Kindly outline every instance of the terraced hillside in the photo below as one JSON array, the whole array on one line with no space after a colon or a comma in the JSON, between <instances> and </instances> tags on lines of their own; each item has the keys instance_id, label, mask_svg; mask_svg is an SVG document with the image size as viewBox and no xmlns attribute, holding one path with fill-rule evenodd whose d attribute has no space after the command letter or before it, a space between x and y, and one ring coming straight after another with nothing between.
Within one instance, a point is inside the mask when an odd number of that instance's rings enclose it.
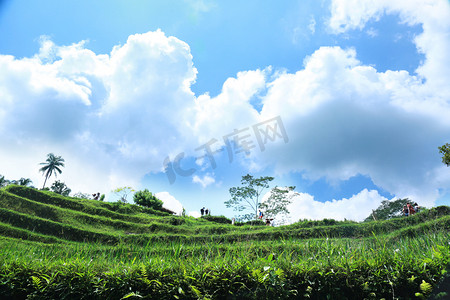
<instances>
[{"instance_id":1,"label":"terraced hillside","mask_svg":"<svg viewBox=\"0 0 450 300\"><path fill-rule=\"evenodd\" d=\"M439 280L445 280L450 258L450 208L444 206L431 209L407 218L398 218L386 221L359 223L349 221L339 222L333 220L305 221L287 226L269 227L252 224L231 225L225 217L196 218L173 216L169 213L136 206L65 197L25 187L11 185L0 190L0 242L1 246L0 295L15 299L119 299L123 298L182 299L292 299L378 299L385 298L406 299L444 296L446 292Z\"/></svg>"}]
</instances>

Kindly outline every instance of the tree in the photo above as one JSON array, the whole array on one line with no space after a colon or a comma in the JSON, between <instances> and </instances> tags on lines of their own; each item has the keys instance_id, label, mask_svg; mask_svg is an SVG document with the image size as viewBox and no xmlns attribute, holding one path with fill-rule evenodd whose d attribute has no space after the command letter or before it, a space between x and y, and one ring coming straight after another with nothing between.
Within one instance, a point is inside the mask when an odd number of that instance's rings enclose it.
<instances>
[{"instance_id":1,"label":"tree","mask_svg":"<svg viewBox=\"0 0 450 300\"><path fill-rule=\"evenodd\" d=\"M439 151L443 156L442 157L442 162L447 165L448 168L450 165L450 144L448 143L446 143L446 144L440 147L438 147Z\"/></svg>"},{"instance_id":2,"label":"tree","mask_svg":"<svg viewBox=\"0 0 450 300\"><path fill-rule=\"evenodd\" d=\"M227 208L232 207L234 211L250 211L249 213L245 214L239 216L239 219L246 220L250 220L257 217L260 206L259 200L262 193L264 189L269 188L269 182L273 180L273 177L265 177L255 178L251 175L248 174L242 177L241 182L243 186L239 187L233 187L229 189L231 199L224 202Z\"/></svg>"},{"instance_id":3,"label":"tree","mask_svg":"<svg viewBox=\"0 0 450 300\"><path fill-rule=\"evenodd\" d=\"M59 180L53 183L50 189L54 192L61 195L65 196L69 196L71 189L67 187L67 186L64 182L60 182Z\"/></svg>"},{"instance_id":4,"label":"tree","mask_svg":"<svg viewBox=\"0 0 450 300\"><path fill-rule=\"evenodd\" d=\"M12 183L15 184L23 186L31 186L32 182L33 181L29 178L23 178L23 177L18 180L13 180Z\"/></svg>"},{"instance_id":5,"label":"tree","mask_svg":"<svg viewBox=\"0 0 450 300\"><path fill-rule=\"evenodd\" d=\"M86 193L79 192L75 193L72 197L82 199L90 199L90 195Z\"/></svg>"},{"instance_id":6,"label":"tree","mask_svg":"<svg viewBox=\"0 0 450 300\"><path fill-rule=\"evenodd\" d=\"M406 198L404 199L398 199L394 201L385 200L381 202L381 204L377 209L373 210L372 214L367 217L364 221L370 221L374 219L379 220L385 220L390 219L394 217L401 216L402 214L403 207L408 203L412 203L411 199Z\"/></svg>"},{"instance_id":7,"label":"tree","mask_svg":"<svg viewBox=\"0 0 450 300\"><path fill-rule=\"evenodd\" d=\"M0 175L0 188L4 187L10 184L10 181L6 179L5 178L3 175Z\"/></svg>"},{"instance_id":8,"label":"tree","mask_svg":"<svg viewBox=\"0 0 450 300\"><path fill-rule=\"evenodd\" d=\"M157 198L147 189L144 189L146 190L136 192L133 197L134 201L137 205L139 205L155 209L161 209L163 205L163 201Z\"/></svg>"},{"instance_id":9,"label":"tree","mask_svg":"<svg viewBox=\"0 0 450 300\"><path fill-rule=\"evenodd\" d=\"M132 187L121 187L114 190L113 191L118 197L119 195L119 199L118 201L123 203L127 203L127 196L135 191Z\"/></svg>"},{"instance_id":10,"label":"tree","mask_svg":"<svg viewBox=\"0 0 450 300\"><path fill-rule=\"evenodd\" d=\"M60 175L63 171L59 168L64 166L64 160L61 156L57 156L50 152L47 156L46 162L41 163L39 164L44 165L39 171L43 172L45 177L45 179L42 190L43 188L44 190L47 179L53 175L57 176L57 171Z\"/></svg>"},{"instance_id":11,"label":"tree","mask_svg":"<svg viewBox=\"0 0 450 300\"><path fill-rule=\"evenodd\" d=\"M287 187L275 187L271 190L270 195L266 200L261 203L260 207L263 212L267 218L271 219L276 217L280 221L285 219L289 213L287 206L292 202L292 198L299 193L294 192L295 186L291 186Z\"/></svg>"}]
</instances>

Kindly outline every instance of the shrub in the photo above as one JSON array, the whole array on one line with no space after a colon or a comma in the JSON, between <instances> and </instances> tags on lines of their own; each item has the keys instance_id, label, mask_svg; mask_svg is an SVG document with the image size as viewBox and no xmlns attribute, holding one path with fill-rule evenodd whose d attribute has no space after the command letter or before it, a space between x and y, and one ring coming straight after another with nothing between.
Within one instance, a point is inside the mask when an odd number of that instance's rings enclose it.
<instances>
[{"instance_id":1,"label":"shrub","mask_svg":"<svg viewBox=\"0 0 450 300\"><path fill-rule=\"evenodd\" d=\"M222 215L220 216L215 216L208 215L200 217L202 218L212 222L224 224L231 224L232 222L231 220Z\"/></svg>"},{"instance_id":2,"label":"shrub","mask_svg":"<svg viewBox=\"0 0 450 300\"><path fill-rule=\"evenodd\" d=\"M241 222L236 222L235 225L240 226L246 225L257 226L264 226L267 224L264 221L260 220L249 220L251 221Z\"/></svg>"},{"instance_id":3,"label":"shrub","mask_svg":"<svg viewBox=\"0 0 450 300\"><path fill-rule=\"evenodd\" d=\"M136 192L134 195L134 202L139 205L155 209L161 209L164 202L154 196L148 189L144 189L146 190Z\"/></svg>"},{"instance_id":4,"label":"shrub","mask_svg":"<svg viewBox=\"0 0 450 300\"><path fill-rule=\"evenodd\" d=\"M90 195L85 193L79 192L77 194L76 192L73 196L73 198L86 199L90 199Z\"/></svg>"}]
</instances>

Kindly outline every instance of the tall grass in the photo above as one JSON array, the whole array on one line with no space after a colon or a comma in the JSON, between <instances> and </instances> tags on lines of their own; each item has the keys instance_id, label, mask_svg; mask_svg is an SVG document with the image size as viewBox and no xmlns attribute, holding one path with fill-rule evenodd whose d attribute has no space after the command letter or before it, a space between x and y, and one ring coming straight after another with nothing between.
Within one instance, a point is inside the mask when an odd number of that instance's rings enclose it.
<instances>
[{"instance_id":1,"label":"tall grass","mask_svg":"<svg viewBox=\"0 0 450 300\"><path fill-rule=\"evenodd\" d=\"M152 243L142 247L132 244L123 244L113 247L100 244L88 244L70 243L63 245L48 245L32 242L18 243L13 239L4 238L0 240L1 253L0 257L2 278L20 274L23 281L19 285L29 293L44 296L76 278L92 288L86 295L101 297L109 294L107 284L102 291L96 284L99 280L117 284L118 277L127 282L124 286L113 288L122 292L116 296L126 296L128 287L135 287L134 293L146 294L150 285L153 294L168 298L173 296L188 297L236 297L253 298L255 294L261 297L282 295L287 298L301 295L320 300L327 295L335 295L337 300L350 295L361 297L395 297L404 298L413 297L415 293L424 293L420 286L423 282L434 286L450 261L450 235L444 231L413 238L407 237L395 240L376 236L364 239L315 239L305 240L291 239L271 242L263 241L252 241L230 244L214 244ZM41 288L33 282L33 278L41 278ZM234 289L225 288L225 283L230 284ZM174 286L180 287L182 291L178 290Z\"/></svg>"},{"instance_id":2,"label":"tall grass","mask_svg":"<svg viewBox=\"0 0 450 300\"><path fill-rule=\"evenodd\" d=\"M357 223L348 221L340 222L333 220L303 221L288 226L272 227L243 224L232 226L225 217L183 218L124 205L118 208L102 202L67 198L26 188L11 187L0 190L0 293L6 299L119 299L123 298L192 299L406 299L426 297L446 273L450 262L450 207L438 207L410 217L378 222Z\"/></svg>"}]
</instances>

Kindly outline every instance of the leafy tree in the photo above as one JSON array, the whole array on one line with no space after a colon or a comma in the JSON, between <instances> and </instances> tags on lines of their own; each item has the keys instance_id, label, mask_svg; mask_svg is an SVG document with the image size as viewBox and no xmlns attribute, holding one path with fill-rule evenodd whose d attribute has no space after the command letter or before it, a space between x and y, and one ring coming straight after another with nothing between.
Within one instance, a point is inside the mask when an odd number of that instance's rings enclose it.
<instances>
[{"instance_id":1,"label":"leafy tree","mask_svg":"<svg viewBox=\"0 0 450 300\"><path fill-rule=\"evenodd\" d=\"M75 193L73 196L74 198L85 199L90 199L90 195L86 193L78 192L79 193Z\"/></svg>"},{"instance_id":2,"label":"leafy tree","mask_svg":"<svg viewBox=\"0 0 450 300\"><path fill-rule=\"evenodd\" d=\"M128 195L134 192L135 190L131 187L121 187L114 190L113 191L118 197L119 195L119 197L118 201L122 203L127 203L127 199Z\"/></svg>"},{"instance_id":3,"label":"leafy tree","mask_svg":"<svg viewBox=\"0 0 450 300\"><path fill-rule=\"evenodd\" d=\"M139 205L155 209L161 209L163 205L163 201L157 198L147 189L144 189L146 190L136 192L133 198L135 203Z\"/></svg>"},{"instance_id":4,"label":"leafy tree","mask_svg":"<svg viewBox=\"0 0 450 300\"><path fill-rule=\"evenodd\" d=\"M412 203L412 201L407 198L403 199L398 199L394 201L385 200L381 202L381 204L377 209L373 210L373 213L368 216L364 221L370 221L374 219L379 220L385 220L402 215L403 206L404 206L408 203Z\"/></svg>"},{"instance_id":5,"label":"leafy tree","mask_svg":"<svg viewBox=\"0 0 450 300\"><path fill-rule=\"evenodd\" d=\"M101 194L100 199L99 197L99 201L102 201L102 203L105 199L105 194Z\"/></svg>"},{"instance_id":6,"label":"leafy tree","mask_svg":"<svg viewBox=\"0 0 450 300\"><path fill-rule=\"evenodd\" d=\"M446 144L440 147L438 147L439 151L443 156L442 157L442 162L448 166L446 167L450 166L450 144L448 143L446 143Z\"/></svg>"},{"instance_id":7,"label":"leafy tree","mask_svg":"<svg viewBox=\"0 0 450 300\"><path fill-rule=\"evenodd\" d=\"M5 178L3 175L0 175L0 188L4 187L10 184L10 181L6 179Z\"/></svg>"},{"instance_id":8,"label":"leafy tree","mask_svg":"<svg viewBox=\"0 0 450 300\"><path fill-rule=\"evenodd\" d=\"M32 180L29 178L23 178L23 177L18 180L13 180L12 183L15 184L23 186L31 186L32 184Z\"/></svg>"},{"instance_id":9,"label":"leafy tree","mask_svg":"<svg viewBox=\"0 0 450 300\"><path fill-rule=\"evenodd\" d=\"M231 199L224 202L227 208L232 207L234 211L249 211L249 213L238 216L240 220L250 220L254 218L257 218L258 210L260 207L260 198L264 189L269 188L269 182L273 180L273 177L265 177L255 178L251 175L248 174L242 177L241 181L242 187L233 187L229 189Z\"/></svg>"},{"instance_id":10,"label":"leafy tree","mask_svg":"<svg viewBox=\"0 0 450 300\"><path fill-rule=\"evenodd\" d=\"M50 189L54 192L64 196L69 196L71 189L67 187L67 186L65 183L58 180L53 183Z\"/></svg>"},{"instance_id":11,"label":"leafy tree","mask_svg":"<svg viewBox=\"0 0 450 300\"><path fill-rule=\"evenodd\" d=\"M260 206L261 209L264 213L267 218L275 218L277 215L279 220L285 219L289 213L287 206L292 202L292 198L299 193L294 192L295 186L291 186L289 187L275 187L271 190L270 195L267 200L263 201Z\"/></svg>"},{"instance_id":12,"label":"leafy tree","mask_svg":"<svg viewBox=\"0 0 450 300\"><path fill-rule=\"evenodd\" d=\"M47 156L46 162L45 162L39 164L44 165L39 171L43 172L45 177L45 180L43 186L43 190L45 187L46 182L49 177L51 177L54 173L56 177L58 172L61 175L62 171L60 167L64 167L64 161L65 161L61 156L57 156L50 152Z\"/></svg>"}]
</instances>

